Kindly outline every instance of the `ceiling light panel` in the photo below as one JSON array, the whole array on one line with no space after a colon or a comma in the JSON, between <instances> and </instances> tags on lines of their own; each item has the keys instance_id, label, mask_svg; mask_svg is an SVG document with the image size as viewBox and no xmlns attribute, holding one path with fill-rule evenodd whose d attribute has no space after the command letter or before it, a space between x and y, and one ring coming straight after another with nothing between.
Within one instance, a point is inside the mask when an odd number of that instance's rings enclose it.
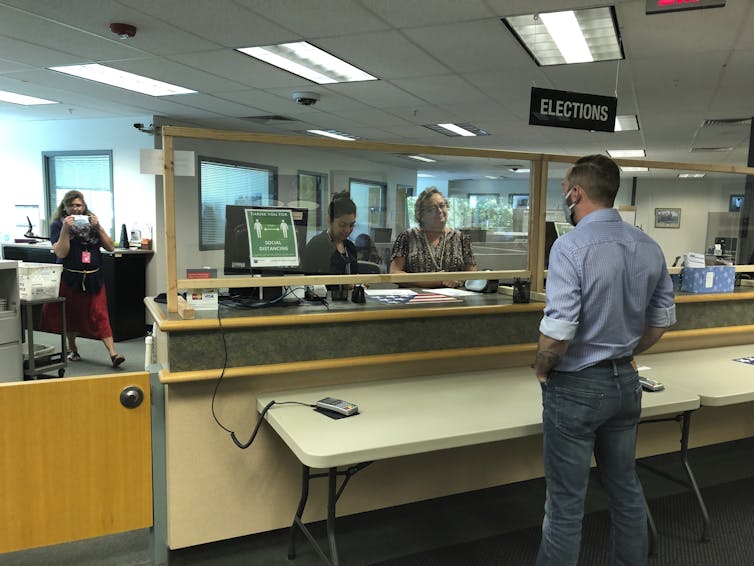
<instances>
[{"instance_id":1,"label":"ceiling light panel","mask_svg":"<svg viewBox=\"0 0 754 566\"><path fill-rule=\"evenodd\" d=\"M613 158L627 158L646 157L645 150L641 149L634 149L630 150L607 150L608 155Z\"/></svg>"},{"instance_id":2,"label":"ceiling light panel","mask_svg":"<svg viewBox=\"0 0 754 566\"><path fill-rule=\"evenodd\" d=\"M514 16L503 18L503 22L507 25L538 65L543 66L620 59L624 59L615 13L612 7L595 8Z\"/></svg>"},{"instance_id":3,"label":"ceiling light panel","mask_svg":"<svg viewBox=\"0 0 754 566\"><path fill-rule=\"evenodd\" d=\"M99 64L85 64L68 66L50 67L49 69L55 71L136 92L152 96L162 96L195 93L196 91L156 80Z\"/></svg>"},{"instance_id":4,"label":"ceiling light panel","mask_svg":"<svg viewBox=\"0 0 754 566\"><path fill-rule=\"evenodd\" d=\"M616 116L616 119L614 131L635 131L639 129L638 121L636 115L623 115L619 116Z\"/></svg>"},{"instance_id":5,"label":"ceiling light panel","mask_svg":"<svg viewBox=\"0 0 754 566\"><path fill-rule=\"evenodd\" d=\"M447 136L450 137L462 137L485 136L491 135L487 132L469 123L444 123L440 124L425 124L424 127Z\"/></svg>"},{"instance_id":6,"label":"ceiling light panel","mask_svg":"<svg viewBox=\"0 0 754 566\"><path fill-rule=\"evenodd\" d=\"M377 80L377 78L307 42L294 42L285 44L240 48L236 50L240 52L297 75L319 84L327 84L348 82Z\"/></svg>"},{"instance_id":7,"label":"ceiling light panel","mask_svg":"<svg viewBox=\"0 0 754 566\"><path fill-rule=\"evenodd\" d=\"M57 104L60 102L53 101L6 91L0 91L0 102L4 102L27 106L36 105Z\"/></svg>"},{"instance_id":8,"label":"ceiling light panel","mask_svg":"<svg viewBox=\"0 0 754 566\"><path fill-rule=\"evenodd\" d=\"M420 155L406 155L406 157L415 160L423 162L432 163L438 162L434 159L430 158Z\"/></svg>"},{"instance_id":9,"label":"ceiling light panel","mask_svg":"<svg viewBox=\"0 0 754 566\"><path fill-rule=\"evenodd\" d=\"M309 129L311 130L306 130L307 133L315 135L322 136L345 141L353 141L360 138L355 136L334 130Z\"/></svg>"}]
</instances>

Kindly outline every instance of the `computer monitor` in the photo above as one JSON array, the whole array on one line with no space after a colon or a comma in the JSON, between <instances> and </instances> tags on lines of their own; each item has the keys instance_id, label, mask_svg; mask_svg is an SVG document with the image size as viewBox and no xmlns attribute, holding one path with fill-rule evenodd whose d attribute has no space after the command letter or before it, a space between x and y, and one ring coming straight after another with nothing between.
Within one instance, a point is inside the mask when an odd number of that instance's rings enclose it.
<instances>
[{"instance_id":1,"label":"computer monitor","mask_svg":"<svg viewBox=\"0 0 754 566\"><path fill-rule=\"evenodd\" d=\"M251 267L248 231L245 212L247 209L290 210L292 214L299 258L301 258L306 241L309 209L297 207L281 207L238 205L226 205L225 220L224 275L268 275L301 274L300 265L277 265L273 267Z\"/></svg>"}]
</instances>

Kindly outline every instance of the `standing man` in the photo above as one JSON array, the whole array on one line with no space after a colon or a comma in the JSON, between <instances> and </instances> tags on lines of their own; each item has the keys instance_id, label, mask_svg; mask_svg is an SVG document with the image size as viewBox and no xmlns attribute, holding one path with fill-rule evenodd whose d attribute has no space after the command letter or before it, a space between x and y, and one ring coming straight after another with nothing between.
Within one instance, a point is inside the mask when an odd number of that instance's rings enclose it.
<instances>
[{"instance_id":1,"label":"standing man","mask_svg":"<svg viewBox=\"0 0 754 566\"><path fill-rule=\"evenodd\" d=\"M675 321L674 293L662 249L648 235L623 221L613 206L620 182L619 167L607 156L593 155L580 158L563 179L565 217L577 228L557 239L550 252L545 311L539 328L540 336L534 369L541 384L543 400L544 464L547 494L537 566L576 566L579 554L584 503L588 483L591 457L594 453L603 487L607 492L612 526L609 552L611 565L634 566L646 564L648 549L647 521L643 492L635 470L635 448L642 393L632 356L652 346Z\"/></svg>"}]
</instances>

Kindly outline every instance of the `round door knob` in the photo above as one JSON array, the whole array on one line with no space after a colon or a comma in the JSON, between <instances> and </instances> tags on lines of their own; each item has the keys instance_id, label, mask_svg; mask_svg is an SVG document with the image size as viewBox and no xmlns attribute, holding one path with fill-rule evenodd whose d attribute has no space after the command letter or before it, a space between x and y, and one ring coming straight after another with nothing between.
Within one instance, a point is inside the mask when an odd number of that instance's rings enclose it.
<instances>
[{"instance_id":1,"label":"round door knob","mask_svg":"<svg viewBox=\"0 0 754 566\"><path fill-rule=\"evenodd\" d=\"M144 398L144 394L141 388L132 385L123 389L120 394L120 401L123 406L130 409L137 408L142 402Z\"/></svg>"}]
</instances>

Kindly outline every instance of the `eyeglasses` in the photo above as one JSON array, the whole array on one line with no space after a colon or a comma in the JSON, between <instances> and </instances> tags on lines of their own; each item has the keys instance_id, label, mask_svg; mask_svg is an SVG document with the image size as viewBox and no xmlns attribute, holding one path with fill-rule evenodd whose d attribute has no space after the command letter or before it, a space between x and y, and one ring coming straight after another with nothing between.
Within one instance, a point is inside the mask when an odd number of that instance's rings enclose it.
<instances>
[{"instance_id":1,"label":"eyeglasses","mask_svg":"<svg viewBox=\"0 0 754 566\"><path fill-rule=\"evenodd\" d=\"M445 203L441 203L443 204L434 205L430 205L424 206L422 210L425 212L436 212L434 213L440 212L447 211L449 206Z\"/></svg>"}]
</instances>

